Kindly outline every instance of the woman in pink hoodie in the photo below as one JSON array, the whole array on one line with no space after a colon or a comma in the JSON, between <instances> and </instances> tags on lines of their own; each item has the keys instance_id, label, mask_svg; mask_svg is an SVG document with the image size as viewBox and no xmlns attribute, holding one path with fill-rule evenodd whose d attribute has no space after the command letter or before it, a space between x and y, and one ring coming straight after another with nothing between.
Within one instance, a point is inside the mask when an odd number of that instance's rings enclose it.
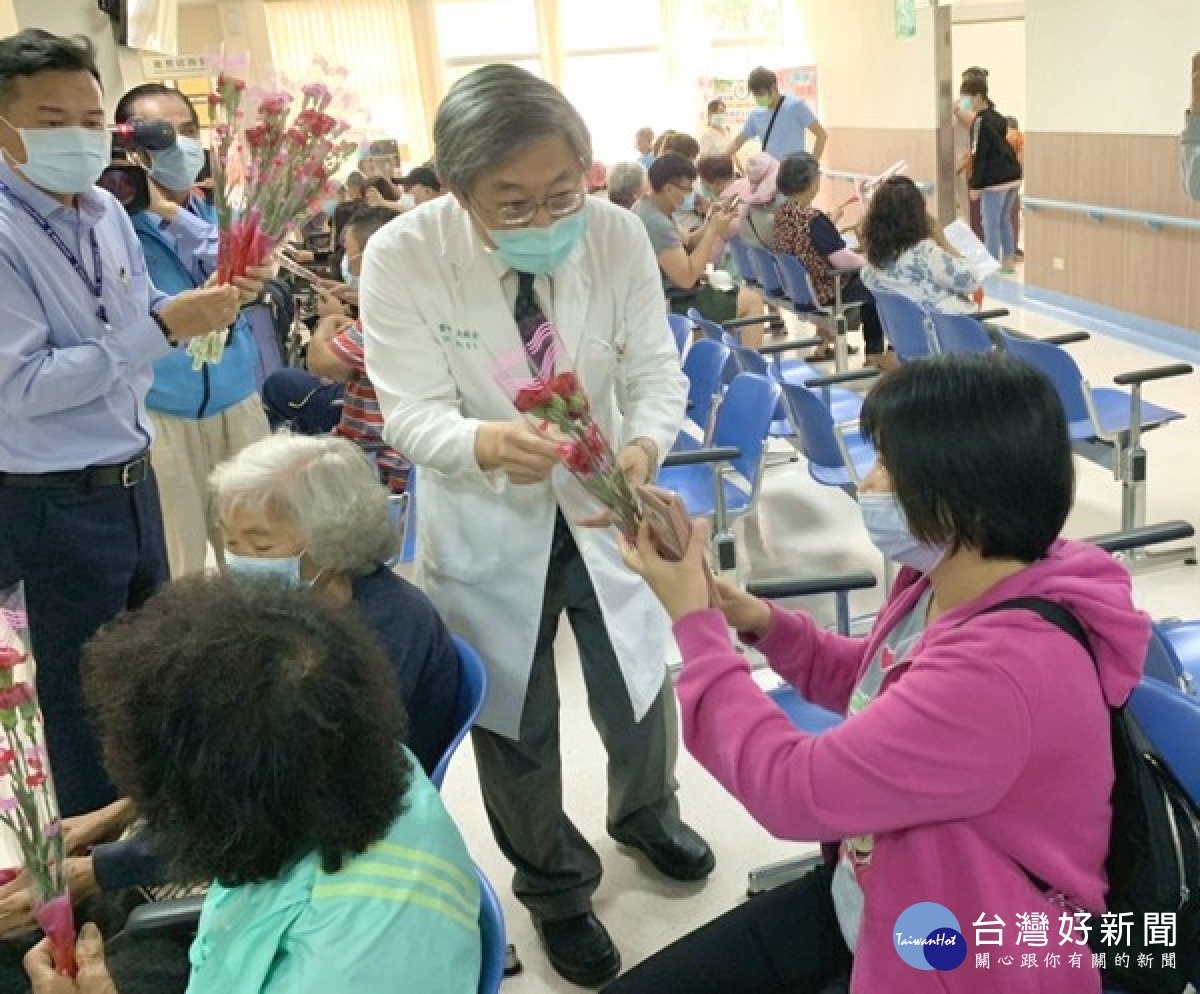
<instances>
[{"instance_id":1,"label":"woman in pink hoodie","mask_svg":"<svg viewBox=\"0 0 1200 994\"><path fill-rule=\"evenodd\" d=\"M1053 388L1036 370L1006 358L944 357L908 364L881 380L862 410L863 431L879 452L877 465L861 486L860 501L868 533L887 557L906 566L867 638L846 638L824 631L811 620L721 584L722 610L707 609L703 528L682 564L658 557L646 533L625 557L647 579L672 617L685 664L678 687L688 750L774 835L799 841L843 840L837 862L744 904L653 957L607 989L606 994L819 992L849 972L852 994L1099 994L1102 985L1082 928L1098 931L1107 886L1105 871L1113 777L1108 709L1124 703L1142 674L1150 623L1133 605L1127 571L1098 549L1058 538L1073 500L1074 474L1064 414ZM818 737L799 731L759 687L729 638L729 624L807 699L848 716L842 725ZM1026 608L989 609L1017 597L1050 600L1070 612L1085 631L1093 658L1072 636ZM1030 877L1052 886L1049 896Z\"/></svg>"}]
</instances>

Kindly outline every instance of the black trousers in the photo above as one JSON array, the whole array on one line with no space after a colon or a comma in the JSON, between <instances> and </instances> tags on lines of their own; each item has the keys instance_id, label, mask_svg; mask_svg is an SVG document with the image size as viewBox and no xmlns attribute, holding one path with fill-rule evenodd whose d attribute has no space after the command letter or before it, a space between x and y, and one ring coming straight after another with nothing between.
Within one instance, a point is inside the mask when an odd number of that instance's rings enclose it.
<instances>
[{"instance_id":1,"label":"black trousers","mask_svg":"<svg viewBox=\"0 0 1200 994\"><path fill-rule=\"evenodd\" d=\"M38 489L0 485L0 585L23 580L33 651L37 669L37 689L44 717L48 751L62 814L68 817L103 807L117 798L104 769L99 748L81 692L80 651L99 628L125 610L139 607L170 578L157 487L152 473L132 489L116 486L93 489Z\"/></svg>"},{"instance_id":2,"label":"black trousers","mask_svg":"<svg viewBox=\"0 0 1200 994\"><path fill-rule=\"evenodd\" d=\"M860 312L866 355L879 355L886 351L885 336L874 299L868 288L862 283L860 278L856 276L843 287L842 300L847 303L858 302L862 304Z\"/></svg>"},{"instance_id":3,"label":"black trousers","mask_svg":"<svg viewBox=\"0 0 1200 994\"><path fill-rule=\"evenodd\" d=\"M830 892L834 866L826 862L798 880L757 896L665 948L604 989L603 994L814 994L839 989L837 985L849 976L852 956L843 939Z\"/></svg>"},{"instance_id":4,"label":"black trousers","mask_svg":"<svg viewBox=\"0 0 1200 994\"><path fill-rule=\"evenodd\" d=\"M472 734L484 803L497 844L514 867L513 892L534 916L544 921L559 921L588 911L603 870L598 854L564 811L559 729L559 700L553 645L561 617L565 612L578 644L590 715L607 752L608 827L645 828L655 822L672 831L680 822L674 771L678 743L677 712L670 678L642 720L637 721L584 560L561 513L557 517L534 660L517 741L476 726Z\"/></svg>"}]
</instances>

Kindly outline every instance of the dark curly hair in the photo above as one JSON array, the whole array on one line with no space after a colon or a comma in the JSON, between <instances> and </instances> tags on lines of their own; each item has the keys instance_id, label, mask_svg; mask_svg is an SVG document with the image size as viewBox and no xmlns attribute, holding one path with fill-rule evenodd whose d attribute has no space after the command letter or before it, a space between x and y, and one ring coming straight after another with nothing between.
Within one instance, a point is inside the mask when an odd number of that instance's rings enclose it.
<instances>
[{"instance_id":1,"label":"dark curly hair","mask_svg":"<svg viewBox=\"0 0 1200 994\"><path fill-rule=\"evenodd\" d=\"M156 854L176 882L217 880L226 887L271 880L304 855L317 852L326 873L338 872L344 861L383 837L402 811L413 770L400 745L408 733L394 674L371 635L351 610L335 607L307 591L290 590L272 582L238 583L226 578L198 576L178 582L101 630L84 651L83 685L103 746L107 768L118 788L137 805Z\"/></svg>"},{"instance_id":2,"label":"dark curly hair","mask_svg":"<svg viewBox=\"0 0 1200 994\"><path fill-rule=\"evenodd\" d=\"M876 268L883 268L892 264L900 254L931 236L928 207L924 195L909 177L897 176L888 179L881 185L872 198L862 226L862 240L869 263Z\"/></svg>"}]
</instances>

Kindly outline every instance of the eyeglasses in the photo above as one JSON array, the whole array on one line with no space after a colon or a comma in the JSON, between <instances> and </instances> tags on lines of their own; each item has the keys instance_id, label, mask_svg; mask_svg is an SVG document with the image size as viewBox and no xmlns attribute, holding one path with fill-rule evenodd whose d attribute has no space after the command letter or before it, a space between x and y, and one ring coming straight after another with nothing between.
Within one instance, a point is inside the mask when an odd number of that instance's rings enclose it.
<instances>
[{"instance_id":1,"label":"eyeglasses","mask_svg":"<svg viewBox=\"0 0 1200 994\"><path fill-rule=\"evenodd\" d=\"M492 209L503 225L511 227L528 225L535 219L538 212L543 208L554 218L566 217L580 210L586 202L586 194L582 189L553 195L539 202L508 203Z\"/></svg>"}]
</instances>

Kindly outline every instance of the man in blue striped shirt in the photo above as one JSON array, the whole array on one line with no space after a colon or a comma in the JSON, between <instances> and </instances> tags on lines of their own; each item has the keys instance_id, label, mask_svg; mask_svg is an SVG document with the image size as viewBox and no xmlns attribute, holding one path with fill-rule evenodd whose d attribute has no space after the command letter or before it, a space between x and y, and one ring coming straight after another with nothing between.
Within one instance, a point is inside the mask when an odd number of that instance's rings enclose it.
<instances>
[{"instance_id":1,"label":"man in blue striped shirt","mask_svg":"<svg viewBox=\"0 0 1200 994\"><path fill-rule=\"evenodd\" d=\"M83 707L78 674L80 648L100 626L124 610L140 606L168 577L158 494L146 455L152 436L144 404L153 364L179 343L234 321L240 301L235 287L211 287L167 298L152 287L132 225L118 201L94 185L109 160L110 147L98 74L90 44L31 29L0 41L0 394L0 588L23 581L50 757L65 816L105 806L115 798Z\"/></svg>"}]
</instances>

